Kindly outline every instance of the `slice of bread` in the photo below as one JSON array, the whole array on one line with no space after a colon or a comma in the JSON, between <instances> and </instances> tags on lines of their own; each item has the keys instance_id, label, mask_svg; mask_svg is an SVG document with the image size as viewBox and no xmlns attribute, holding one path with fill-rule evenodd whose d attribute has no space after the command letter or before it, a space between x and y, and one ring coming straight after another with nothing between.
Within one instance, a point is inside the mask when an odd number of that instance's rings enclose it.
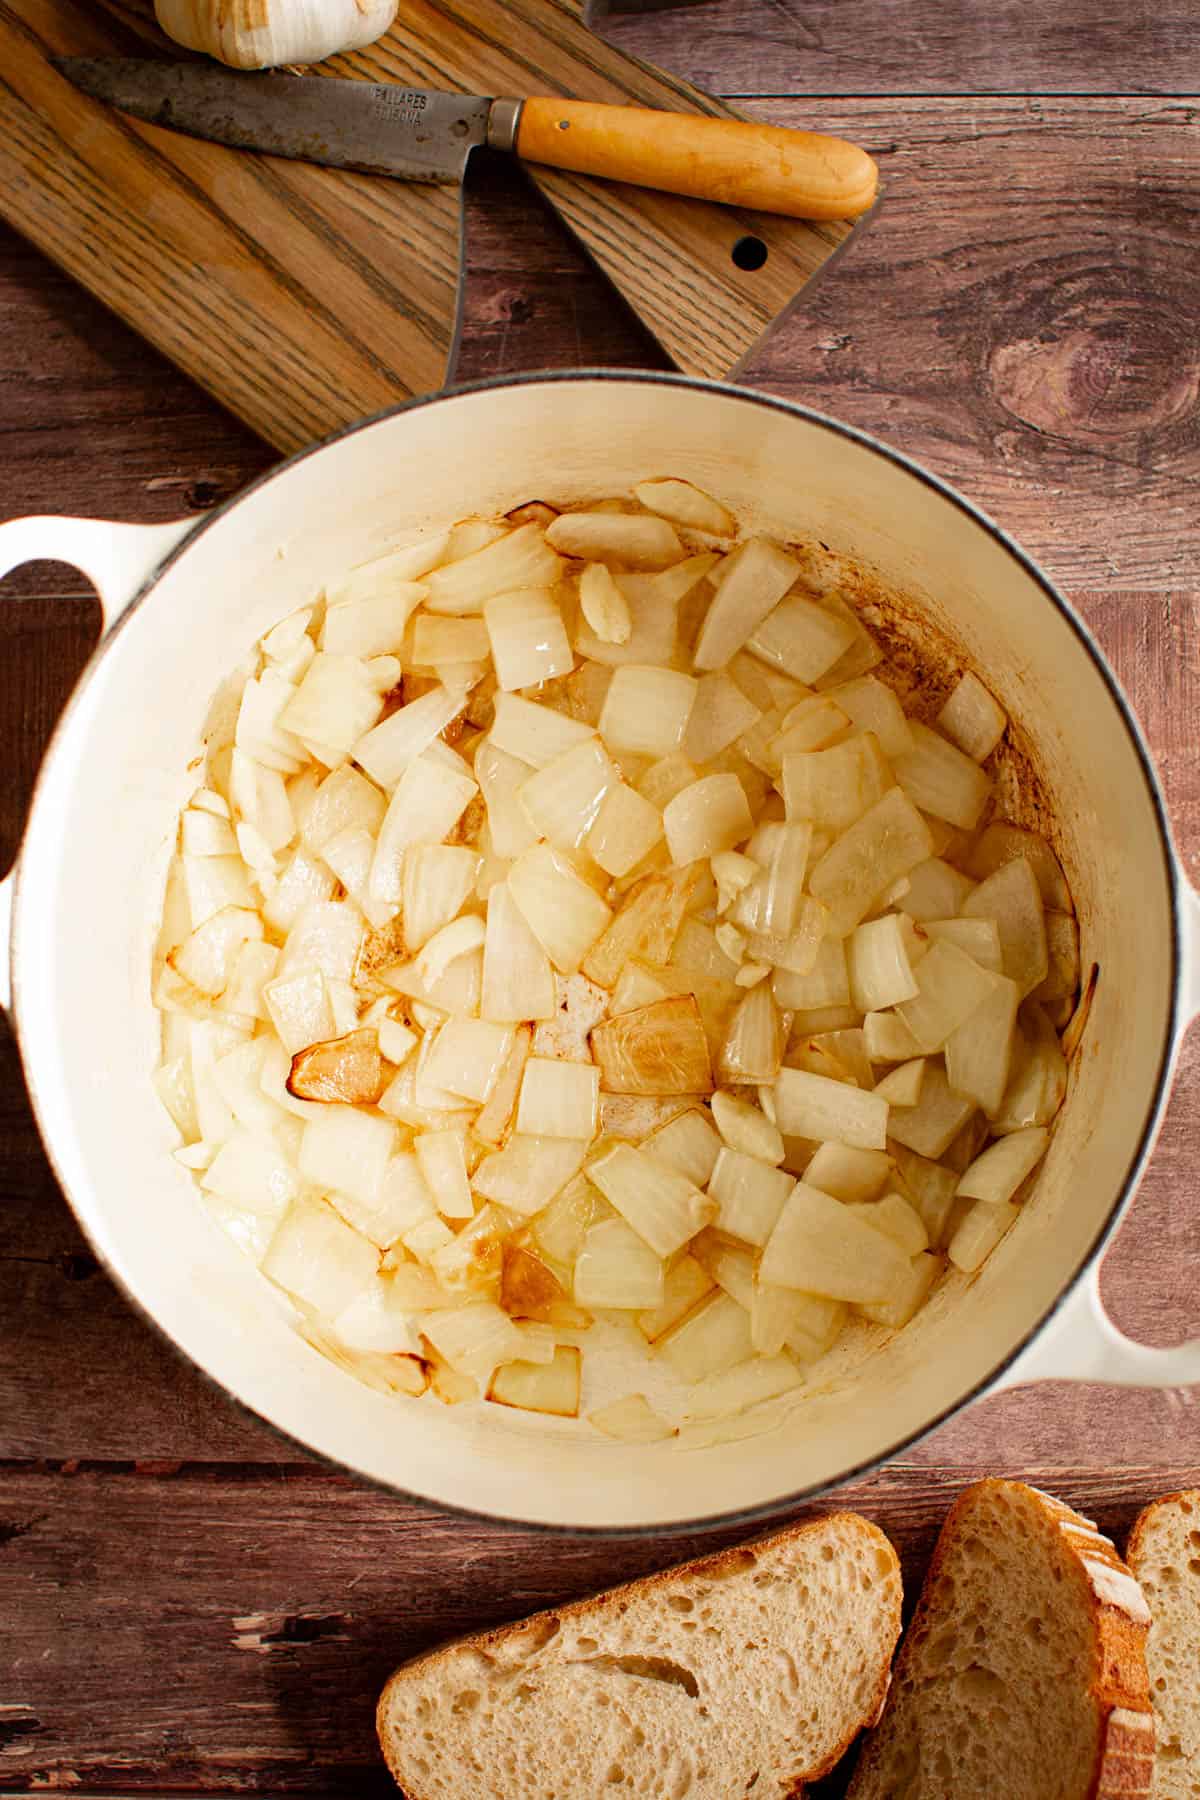
<instances>
[{"instance_id":1,"label":"slice of bread","mask_svg":"<svg viewBox=\"0 0 1200 1800\"><path fill-rule=\"evenodd\" d=\"M1050 1497L1019 1483L988 1479L963 1492L943 1526L914 1618L898 1657L890 1696L880 1724L866 1740L848 1800L1118 1800L1143 1800L1149 1792L1155 1746L1144 1648L1150 1616L1140 1589L1112 1546L1091 1523Z\"/></svg>"},{"instance_id":2,"label":"slice of bread","mask_svg":"<svg viewBox=\"0 0 1200 1800\"><path fill-rule=\"evenodd\" d=\"M1200 1800L1200 1489L1169 1495L1147 1507L1134 1522L1126 1557L1144 1590L1152 1617L1146 1653L1158 1731L1153 1800Z\"/></svg>"},{"instance_id":3,"label":"slice of bread","mask_svg":"<svg viewBox=\"0 0 1200 1800\"><path fill-rule=\"evenodd\" d=\"M879 1717L900 1625L901 1575L892 1544L875 1526L852 1514L823 1518L497 1630L459 1640L401 1666L383 1691L376 1722L389 1768L409 1800L695 1800L798 1800L804 1784L831 1770L864 1725Z\"/></svg>"}]
</instances>

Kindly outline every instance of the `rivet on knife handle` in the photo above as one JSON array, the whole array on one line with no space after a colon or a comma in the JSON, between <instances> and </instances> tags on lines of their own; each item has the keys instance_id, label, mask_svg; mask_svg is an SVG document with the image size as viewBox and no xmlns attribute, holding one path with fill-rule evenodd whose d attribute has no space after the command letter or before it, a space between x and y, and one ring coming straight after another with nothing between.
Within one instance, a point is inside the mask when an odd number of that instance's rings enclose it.
<instances>
[{"instance_id":1,"label":"rivet on knife handle","mask_svg":"<svg viewBox=\"0 0 1200 1800\"><path fill-rule=\"evenodd\" d=\"M859 147L835 137L755 123L536 96L523 102L494 101L488 139L496 148L514 148L522 160L739 207L811 219L841 219L866 213L876 198L878 171L873 159Z\"/></svg>"}]
</instances>

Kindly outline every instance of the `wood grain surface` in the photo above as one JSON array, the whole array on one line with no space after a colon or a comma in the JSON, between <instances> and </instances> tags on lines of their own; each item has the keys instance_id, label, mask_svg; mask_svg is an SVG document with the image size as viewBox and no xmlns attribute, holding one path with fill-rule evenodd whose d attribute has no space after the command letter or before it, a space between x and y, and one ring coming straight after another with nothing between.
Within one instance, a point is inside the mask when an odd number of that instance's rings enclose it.
<instances>
[{"instance_id":1,"label":"wood grain surface","mask_svg":"<svg viewBox=\"0 0 1200 1800\"><path fill-rule=\"evenodd\" d=\"M277 448L290 451L368 412L438 387L455 372L459 317L462 202L458 187L391 181L234 151L137 122L79 94L47 59L54 54L105 54L162 46L148 0L121 0L103 11L68 0L16 0L0 5L0 212ZM786 219L574 176L530 163L528 179L560 215L680 368L713 377L729 374L853 229L847 222ZM383 42L322 66L320 73L496 95L561 94L722 116L734 109L615 51L590 31L567 0L409 0ZM766 257L757 271L738 266L733 249L746 238L759 242Z\"/></svg>"},{"instance_id":2,"label":"wood grain surface","mask_svg":"<svg viewBox=\"0 0 1200 1800\"><path fill-rule=\"evenodd\" d=\"M753 381L874 430L949 476L1011 529L1063 585L1095 630L1144 720L1192 878L1200 880L1200 586L1196 579L1200 372L1194 292L1199 194L1194 101L1136 92L1195 89L1194 45L1177 14L1136 6L1104 18L1023 4L990 13L913 1L897 34L894 9L723 0L677 13L609 21L608 34L701 79L718 21L728 42L727 91L760 96L760 116L856 136L881 154L889 197L868 232L824 277L749 370ZM606 1543L528 1533L440 1515L304 1460L175 1358L96 1269L40 1151L11 1041L0 1024L0 1459L0 1797L48 1789L128 1799L234 1791L363 1800L390 1793L369 1728L374 1693L394 1661L444 1636L562 1600L736 1537ZM271 451L17 238L0 233L0 517L49 508L158 520L223 499L271 460ZM980 1403L897 1462L839 1493L894 1535L914 1589L949 1498L983 1470L1033 1478L1120 1535L1146 1498L1200 1480L1195 1390L1158 1395L1053 1383ZM469 199L462 374L603 361L658 367L662 353L504 164L479 171ZM1200 1042L1192 1034L1152 1167L1104 1266L1104 1296L1119 1324L1148 1343L1200 1334ZM0 869L11 859L41 746L98 628L94 604L76 573L43 563L0 583ZM1120 99L1049 98L1113 85ZM898 98L779 99L837 91Z\"/></svg>"}]
</instances>

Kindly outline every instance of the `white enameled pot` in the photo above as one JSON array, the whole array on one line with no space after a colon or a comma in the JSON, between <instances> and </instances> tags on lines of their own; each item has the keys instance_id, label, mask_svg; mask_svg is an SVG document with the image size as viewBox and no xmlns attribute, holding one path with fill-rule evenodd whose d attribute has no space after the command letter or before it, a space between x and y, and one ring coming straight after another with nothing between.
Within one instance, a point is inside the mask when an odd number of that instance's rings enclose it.
<instances>
[{"instance_id":1,"label":"white enameled pot","mask_svg":"<svg viewBox=\"0 0 1200 1800\"><path fill-rule=\"evenodd\" d=\"M975 1396L999 1385L1049 1377L1167 1386L1200 1380L1200 1343L1163 1352L1131 1344L1104 1316L1097 1290L1098 1257L1133 1191L1163 1109L1178 1040L1200 1005L1200 905L1180 872L1151 763L1130 711L1094 642L1046 577L986 518L923 470L849 427L757 394L680 378L602 372L503 380L421 401L374 419L284 464L211 516L153 529L72 519L23 519L0 526L0 574L36 556L75 562L98 586L104 607L105 635L51 741L16 871L0 888L0 933L11 909L11 1006L39 1125L61 1183L98 1254L129 1295L174 1343L241 1402L303 1444L387 1485L452 1507L564 1528L639 1529L771 1511L896 1453ZM1099 964L1100 979L1063 1114L1033 1198L978 1280L946 1290L899 1339L759 1437L697 1450L615 1445L573 1424L533 1421L487 1406L448 1408L370 1392L302 1342L284 1303L206 1213L191 1177L170 1158L174 1133L150 1085L159 1045L148 974L162 882L209 699L236 660L269 625L344 571L424 528L544 496L563 503L601 496L658 472L683 476L716 493L751 525L784 538L808 534L875 567L980 669L1024 733L1053 800L1081 925L1084 967Z\"/></svg>"}]
</instances>

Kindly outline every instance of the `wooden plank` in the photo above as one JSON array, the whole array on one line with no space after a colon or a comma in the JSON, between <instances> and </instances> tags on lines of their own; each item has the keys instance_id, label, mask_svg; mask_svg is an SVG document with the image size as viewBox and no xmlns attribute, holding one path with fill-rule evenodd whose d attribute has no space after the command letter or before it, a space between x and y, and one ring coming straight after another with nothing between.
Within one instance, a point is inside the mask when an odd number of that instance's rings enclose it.
<instances>
[{"instance_id":1,"label":"wooden plank","mask_svg":"<svg viewBox=\"0 0 1200 1800\"><path fill-rule=\"evenodd\" d=\"M760 0L705 0L682 16L659 12L606 20L605 35L635 56L666 63L695 83L727 95L856 95L1019 94L1195 93L1200 87L1200 42L1187 7L1163 7L1144 0L1119 8L1098 9L1086 0L1062 0L1051 8L1032 0L1013 0L1001 7L981 7L964 0L909 0L901 14L889 0L866 0L851 8L832 0L807 0L803 6L763 5Z\"/></svg>"},{"instance_id":2,"label":"wooden plank","mask_svg":"<svg viewBox=\"0 0 1200 1800\"><path fill-rule=\"evenodd\" d=\"M1110 102L1027 101L771 103L763 113L858 137L882 159L887 193L877 219L775 332L745 378L875 432L954 482L992 513L1069 589L1166 589L1192 583L1200 552L1200 349L1192 292L1200 188L1186 107L1129 100ZM95 308L66 288L48 313L0 313L0 342L9 370L0 417L0 493L11 512L57 503L140 515L151 498L125 477L175 480L194 438L205 449L196 475L226 493L257 461L216 411L185 401L186 384L126 337ZM648 366L655 351L559 232L528 206L516 173L503 167L491 176L470 216L463 376L596 361ZM100 430L83 455L71 433L74 417ZM164 517L188 486L156 490ZM69 369L80 362L82 394Z\"/></svg>"},{"instance_id":3,"label":"wooden plank","mask_svg":"<svg viewBox=\"0 0 1200 1800\"><path fill-rule=\"evenodd\" d=\"M342 1477L309 1470L97 1470L85 1468L5 1471L0 1497L0 1612L20 1649L0 1688L1 1781L15 1789L52 1786L86 1794L247 1790L363 1798L392 1793L373 1741L372 1707L383 1681L398 1661L452 1635L518 1617L755 1534L743 1529L675 1539L600 1540L500 1529L402 1504ZM837 1501L873 1517L901 1546L909 1591L914 1591L945 1509L964 1483L965 1471L945 1465L933 1470L891 1469L841 1492ZM1033 1462L1020 1470L1120 1535L1162 1482L1157 1468L1042 1467ZM1179 1472L1200 1482L1200 1463Z\"/></svg>"},{"instance_id":4,"label":"wooden plank","mask_svg":"<svg viewBox=\"0 0 1200 1800\"><path fill-rule=\"evenodd\" d=\"M856 136L880 159L885 191L878 217L776 332L745 372L749 382L807 403L879 435L923 462L989 511L1069 590L1191 587L1200 554L1200 338L1194 301L1200 194L1191 106L1166 101L986 100L763 104L766 117Z\"/></svg>"},{"instance_id":5,"label":"wooden plank","mask_svg":"<svg viewBox=\"0 0 1200 1800\"><path fill-rule=\"evenodd\" d=\"M408 395L437 389L453 366L458 317L461 208L459 189L389 181L233 151L137 123L78 94L47 59L50 54L128 51L154 32L148 2L115 5L107 16L64 0L17 0L0 8L0 212L278 448L289 450ZM723 375L736 365L851 231L849 224L790 221L531 168L529 175L678 365L696 374ZM491 94L564 93L722 116L735 109L625 57L590 32L564 0L410 0L387 39L365 51L321 66L320 72ZM761 239L770 254L761 271L742 270L731 255L745 235Z\"/></svg>"}]
</instances>

